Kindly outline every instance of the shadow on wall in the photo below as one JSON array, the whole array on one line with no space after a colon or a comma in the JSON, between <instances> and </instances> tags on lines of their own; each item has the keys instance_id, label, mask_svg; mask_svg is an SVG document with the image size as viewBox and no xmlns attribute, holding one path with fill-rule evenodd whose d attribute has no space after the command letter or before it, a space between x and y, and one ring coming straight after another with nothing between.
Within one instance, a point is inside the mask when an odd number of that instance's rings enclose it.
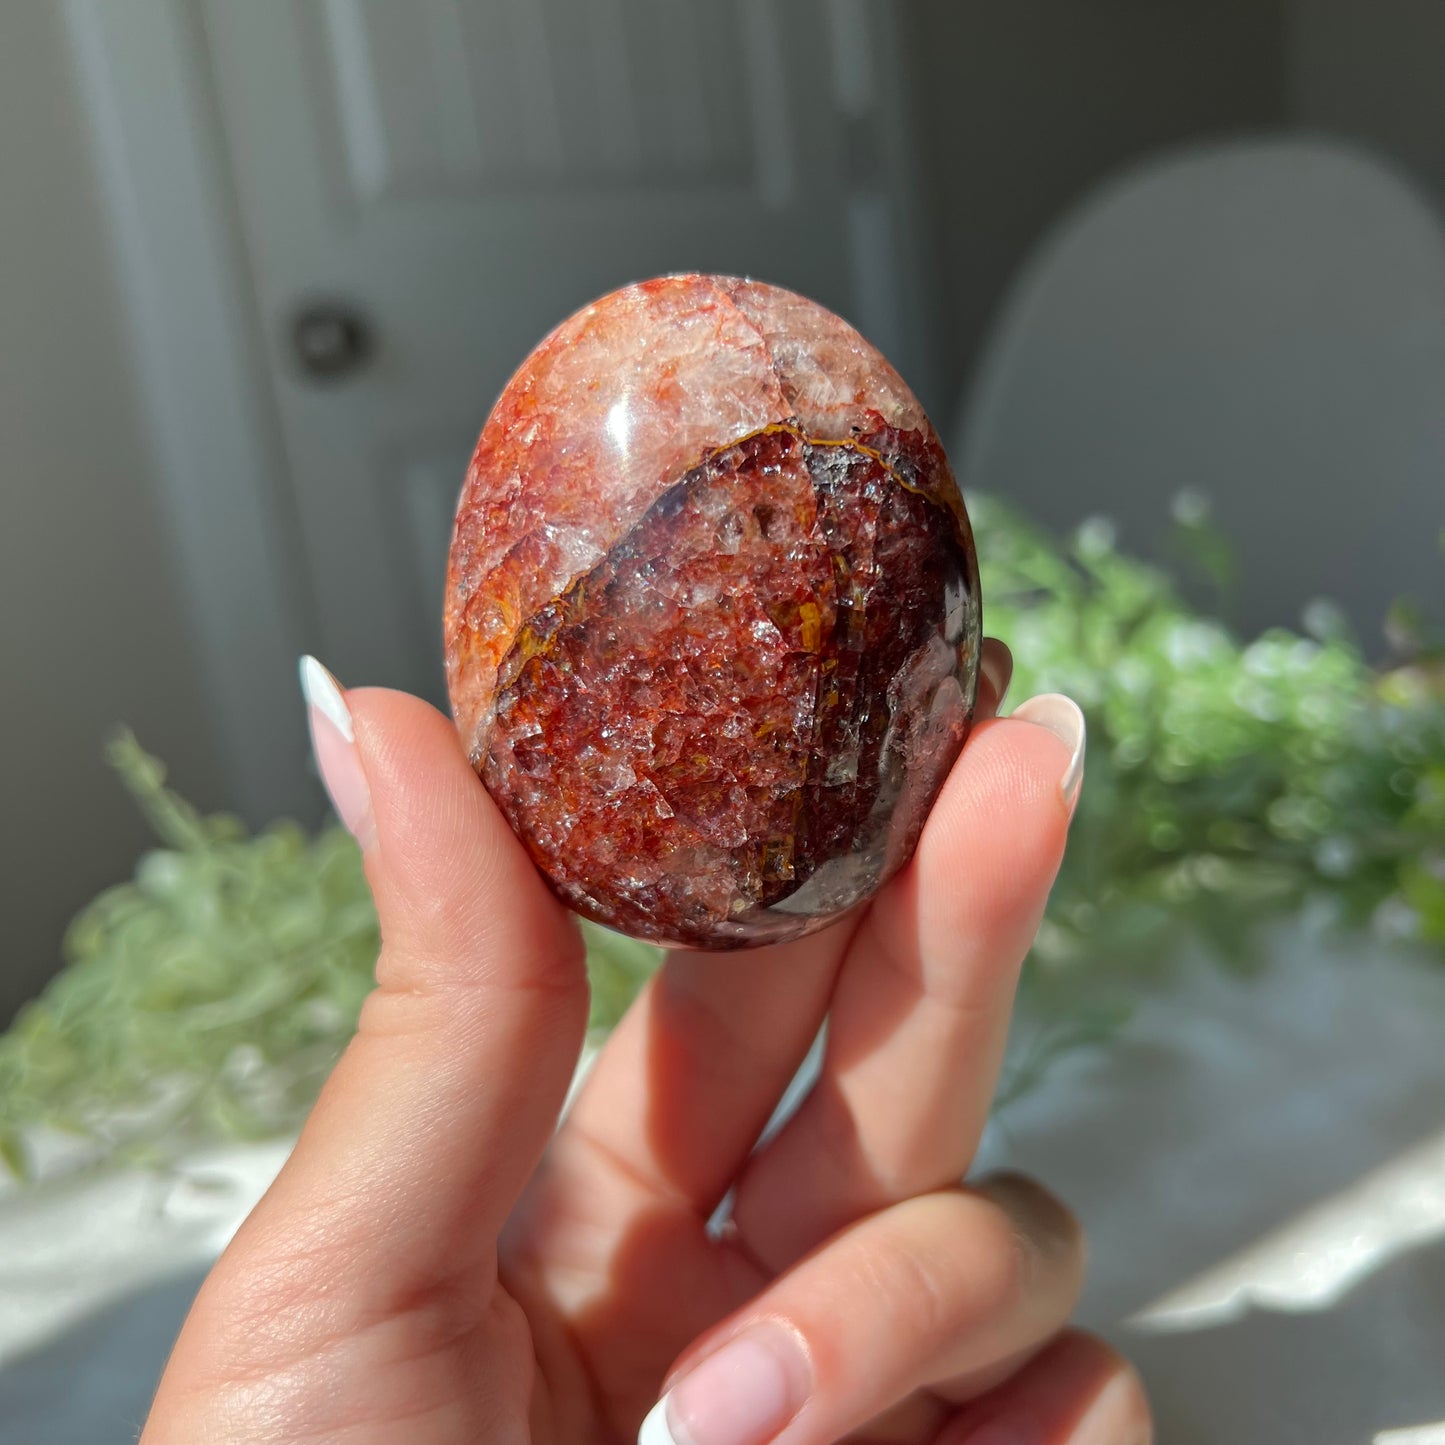
<instances>
[{"instance_id":1,"label":"shadow on wall","mask_svg":"<svg viewBox=\"0 0 1445 1445\"><path fill-rule=\"evenodd\" d=\"M1056 529L1102 512L1125 525L1127 545L1146 551L1168 524L1171 497L1185 489L1211 499L1219 526L1239 549L1240 577L1227 619L1248 633L1272 624L1297 625L1301 608L1316 595L1339 600L1370 651L1379 651L1380 622L1394 598L1411 594L1437 623L1445 623L1441 538L1445 509L1445 228L1432 208L1393 167L1359 148L1326 140L1262 138L1172 152L1108 181L1054 229L1016 279L961 406L954 458L963 486L995 492Z\"/></svg>"}]
</instances>

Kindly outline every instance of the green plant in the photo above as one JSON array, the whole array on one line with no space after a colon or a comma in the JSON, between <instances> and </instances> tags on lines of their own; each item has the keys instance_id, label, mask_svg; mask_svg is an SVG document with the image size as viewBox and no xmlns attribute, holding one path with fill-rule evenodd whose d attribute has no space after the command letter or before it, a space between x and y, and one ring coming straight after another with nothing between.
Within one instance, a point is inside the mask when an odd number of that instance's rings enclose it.
<instances>
[{"instance_id":1,"label":"green plant","mask_svg":"<svg viewBox=\"0 0 1445 1445\"><path fill-rule=\"evenodd\" d=\"M1089 767L1071 847L1024 977L1024 1026L1001 1097L1005 1102L1032 1087L1059 1055L1107 1037L1124 1016L1140 968L1158 968L1182 935L1207 941L1232 965L1253 961L1260 922L1293 913L1308 896L1328 901L1342 923L1435 943L1445 941L1445 682L1428 656L1377 676L1327 607L1313 608L1310 635L1273 631L1246 645L1184 604L1168 577L1117 552L1107 525L1093 522L1061 548L995 502L975 503L989 630L1009 640L1018 661L1013 696L1054 688L1077 696L1090 716ZM163 768L125 734L111 746L110 760L153 824L163 846L142 859L132 880L97 897L66 934L63 971L0 1039L0 1154L22 1174L36 1126L83 1134L107 1154L162 1163L198 1140L274 1135L296 1126L353 1026L377 951L376 924L353 842L336 826L311 837L287 822L250 837L233 818L200 816L165 786ZM654 949L588 928L594 1031L611 1028L658 958ZM1193 552L1217 580L1228 578L1227 553L1194 515Z\"/></svg>"},{"instance_id":2,"label":"green plant","mask_svg":"<svg viewBox=\"0 0 1445 1445\"><path fill-rule=\"evenodd\" d=\"M979 505L989 629L1011 641L1017 661L1015 696L1048 687L1076 696L1089 716L1088 775L1069 851L1033 956L1036 974L1064 974L1085 960L1109 959L1112 966L1157 954L1181 930L1211 942L1227 960L1251 961L1261 919L1294 911L1308 895L1327 900L1341 922L1429 942L1445 942L1445 679L1428 656L1379 675L1371 670L1334 609L1321 602L1306 610L1311 636L1275 629L1244 645L1220 624L1187 608L1167 576L1117 552L1106 523L1088 523L1065 550L986 498Z\"/></svg>"},{"instance_id":3,"label":"green plant","mask_svg":"<svg viewBox=\"0 0 1445 1445\"><path fill-rule=\"evenodd\" d=\"M65 966L38 1000L25 1007L0 1042L0 1155L17 1175L28 1172L24 1130L34 1124L92 1139L111 1157L161 1164L189 1145L218 1137L266 1138L296 1126L354 1027L379 947L377 922L353 839L337 825L310 836L292 822L280 822L253 836L228 815L203 817L165 784L165 769L123 731L108 749L112 766L150 821L162 846L141 859L132 880L100 894L73 922L63 942ZM592 987L591 1027L609 1031L655 963L657 950L586 924Z\"/></svg>"}]
</instances>

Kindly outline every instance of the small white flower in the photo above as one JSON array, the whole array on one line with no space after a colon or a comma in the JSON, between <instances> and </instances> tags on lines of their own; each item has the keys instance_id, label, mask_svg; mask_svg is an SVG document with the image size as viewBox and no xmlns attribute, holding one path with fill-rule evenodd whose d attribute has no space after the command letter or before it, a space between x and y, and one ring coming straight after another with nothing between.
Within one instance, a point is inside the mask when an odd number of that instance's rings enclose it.
<instances>
[{"instance_id":1,"label":"small white flower","mask_svg":"<svg viewBox=\"0 0 1445 1445\"><path fill-rule=\"evenodd\" d=\"M1077 546L1080 553L1088 557L1098 557L1113 551L1117 540L1117 527L1109 517L1095 515L1081 522L1076 535Z\"/></svg>"},{"instance_id":2,"label":"small white flower","mask_svg":"<svg viewBox=\"0 0 1445 1445\"><path fill-rule=\"evenodd\" d=\"M1210 500L1202 493L1193 489L1183 489L1174 496L1171 505L1171 513L1176 523L1185 527L1199 527L1209 518L1211 510Z\"/></svg>"}]
</instances>

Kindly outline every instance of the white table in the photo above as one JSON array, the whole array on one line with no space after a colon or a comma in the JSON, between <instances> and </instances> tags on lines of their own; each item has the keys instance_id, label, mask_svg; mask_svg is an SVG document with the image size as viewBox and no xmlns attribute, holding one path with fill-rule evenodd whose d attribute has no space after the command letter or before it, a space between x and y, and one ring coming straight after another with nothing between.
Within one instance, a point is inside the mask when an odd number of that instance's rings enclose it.
<instances>
[{"instance_id":1,"label":"white table","mask_svg":"<svg viewBox=\"0 0 1445 1445\"><path fill-rule=\"evenodd\" d=\"M991 1129L981 1165L1012 1165L1039 1174L1075 1205L1090 1229L1094 1261L1082 1315L1140 1362L1168 1445L1438 1445L1445 1432L1392 1433L1445 1421L1445 965L1315 945L1299 930L1282 938L1272 970L1257 980L1232 979L1213 966L1195 966L1145 1002L1123 1040L1106 1053L1068 1061ZM178 1184L120 1170L0 1198L0 1441L5 1445L116 1445L133 1440L166 1352L202 1273L284 1158L284 1144L216 1151L189 1161Z\"/></svg>"},{"instance_id":2,"label":"white table","mask_svg":"<svg viewBox=\"0 0 1445 1445\"><path fill-rule=\"evenodd\" d=\"M1042 1092L1015 1105L989 1140L988 1161L1037 1172L1075 1206L1090 1231L1093 1264L1081 1316L1139 1362L1168 1445L1438 1445L1445 1441L1445 962L1330 948L1297 931L1281 939L1270 971L1259 980L1235 979L1210 966L1192 969L1173 993L1151 999L1109 1057L1052 1076ZM1427 1426L1412 1438L1384 1433Z\"/></svg>"}]
</instances>

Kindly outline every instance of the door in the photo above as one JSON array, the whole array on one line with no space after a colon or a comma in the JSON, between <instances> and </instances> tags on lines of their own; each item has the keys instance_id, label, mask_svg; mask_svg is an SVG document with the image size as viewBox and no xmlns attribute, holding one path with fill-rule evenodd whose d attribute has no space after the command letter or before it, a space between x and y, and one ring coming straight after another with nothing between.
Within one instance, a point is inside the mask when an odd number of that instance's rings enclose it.
<instances>
[{"instance_id":1,"label":"door","mask_svg":"<svg viewBox=\"0 0 1445 1445\"><path fill-rule=\"evenodd\" d=\"M468 455L492 402L516 364L553 324L585 301L628 280L683 268L749 273L803 290L852 317L906 370L920 353L904 248L902 167L885 162L899 87L875 72L892 39L876 33L890 7L843 0L306 0L261 4L203 0L201 9L304 552L321 633L315 645L346 682L384 682L440 696L440 608L450 518Z\"/></svg>"}]
</instances>

